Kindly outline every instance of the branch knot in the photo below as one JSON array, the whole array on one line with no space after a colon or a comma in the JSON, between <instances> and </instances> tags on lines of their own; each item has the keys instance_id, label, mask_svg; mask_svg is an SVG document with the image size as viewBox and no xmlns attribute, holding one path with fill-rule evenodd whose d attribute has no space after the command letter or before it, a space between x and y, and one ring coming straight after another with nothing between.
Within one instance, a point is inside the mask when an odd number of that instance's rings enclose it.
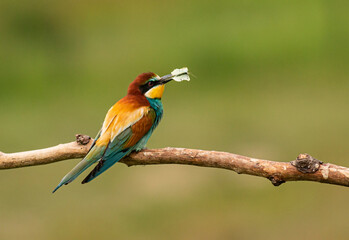
<instances>
[{"instance_id":1,"label":"branch knot","mask_svg":"<svg viewBox=\"0 0 349 240\"><path fill-rule=\"evenodd\" d=\"M278 176L276 175L269 177L268 178L274 186L278 186L286 182Z\"/></svg>"},{"instance_id":2,"label":"branch knot","mask_svg":"<svg viewBox=\"0 0 349 240\"><path fill-rule=\"evenodd\" d=\"M296 160L290 162L291 164L297 168L297 170L303 173L314 173L319 170L321 164L323 164L323 162L316 159L310 155L306 153L302 154L299 154L299 155Z\"/></svg>"},{"instance_id":3,"label":"branch knot","mask_svg":"<svg viewBox=\"0 0 349 240\"><path fill-rule=\"evenodd\" d=\"M78 134L74 135L76 136L76 142L81 145L85 145L89 143L91 139L91 137L87 135Z\"/></svg>"}]
</instances>

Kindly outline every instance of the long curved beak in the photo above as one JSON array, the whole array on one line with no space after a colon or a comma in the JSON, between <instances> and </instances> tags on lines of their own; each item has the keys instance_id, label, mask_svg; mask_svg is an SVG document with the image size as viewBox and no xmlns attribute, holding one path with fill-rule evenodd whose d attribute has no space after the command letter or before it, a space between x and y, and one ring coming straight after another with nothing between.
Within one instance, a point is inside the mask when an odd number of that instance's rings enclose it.
<instances>
[{"instance_id":1,"label":"long curved beak","mask_svg":"<svg viewBox=\"0 0 349 240\"><path fill-rule=\"evenodd\" d=\"M172 74L168 74L168 75L163 76L158 80L162 83L160 84L165 84L172 80L173 80L173 75Z\"/></svg>"}]
</instances>

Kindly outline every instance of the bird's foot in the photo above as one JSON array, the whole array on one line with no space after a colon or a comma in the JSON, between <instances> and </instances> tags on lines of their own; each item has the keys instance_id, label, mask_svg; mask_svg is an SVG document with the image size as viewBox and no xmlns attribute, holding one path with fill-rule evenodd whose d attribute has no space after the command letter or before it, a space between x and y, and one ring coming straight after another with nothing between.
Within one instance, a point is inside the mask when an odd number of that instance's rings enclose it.
<instances>
[{"instance_id":1,"label":"bird's foot","mask_svg":"<svg viewBox=\"0 0 349 240\"><path fill-rule=\"evenodd\" d=\"M141 152L139 151L145 150L148 148L146 147L142 148L138 148L134 150L137 152Z\"/></svg>"}]
</instances>

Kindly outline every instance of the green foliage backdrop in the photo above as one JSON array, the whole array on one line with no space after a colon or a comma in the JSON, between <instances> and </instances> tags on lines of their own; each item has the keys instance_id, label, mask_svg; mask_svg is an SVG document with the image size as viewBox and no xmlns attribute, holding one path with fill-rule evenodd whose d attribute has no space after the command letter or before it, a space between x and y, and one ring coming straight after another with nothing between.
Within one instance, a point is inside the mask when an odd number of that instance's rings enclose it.
<instances>
[{"instance_id":1,"label":"green foliage backdrop","mask_svg":"<svg viewBox=\"0 0 349 240\"><path fill-rule=\"evenodd\" d=\"M163 100L165 111L163 120L148 144L149 149L169 146L221 150L260 158L283 161L293 160L300 152L307 152L321 160L348 166L349 104L349 54L348 1L244 1L232 0L204 1L200 0L186 1L19 1L1 0L0 8L0 151L13 152L46 147L73 140L75 133L96 134L109 107L117 100L125 95L128 84L140 73L151 70L162 76L177 67L188 66L195 76L190 83L168 84ZM230 171L171 165L128 168L119 164L88 185L80 185L78 180L52 195L51 191L65 173L73 167L78 159L49 165L0 172L0 239L259 239L348 239L349 192L346 188L306 182L288 183L276 188L264 179L238 175Z\"/></svg>"}]
</instances>

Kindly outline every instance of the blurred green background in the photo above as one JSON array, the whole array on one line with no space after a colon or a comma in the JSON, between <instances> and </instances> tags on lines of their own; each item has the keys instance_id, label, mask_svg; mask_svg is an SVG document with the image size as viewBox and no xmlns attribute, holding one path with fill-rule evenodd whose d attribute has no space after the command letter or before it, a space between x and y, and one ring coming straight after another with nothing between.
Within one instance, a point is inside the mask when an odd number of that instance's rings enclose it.
<instances>
[{"instance_id":1,"label":"blurred green background","mask_svg":"<svg viewBox=\"0 0 349 240\"><path fill-rule=\"evenodd\" d=\"M165 111L163 120L149 141L148 148L158 148L170 146L226 151L254 157L280 161L291 161L300 153L306 152L323 161L348 166L349 104L349 28L348 1L200 1L24 1L1 0L0 5L0 151L13 152L42 148L74 140L74 134L79 133L95 136L109 107L125 95L128 85L140 72L153 71L160 75L167 74L175 68L187 66L194 75L191 82L167 85L163 99ZM12 170L2 170L0 176L0 239L248 239L348 239L349 192L347 188L308 182L292 182L275 187L267 180L223 170L171 165L138 167L128 168L120 163L88 185L80 185L81 177L52 196L51 191L61 179L79 160L71 160L49 165Z\"/></svg>"}]
</instances>

